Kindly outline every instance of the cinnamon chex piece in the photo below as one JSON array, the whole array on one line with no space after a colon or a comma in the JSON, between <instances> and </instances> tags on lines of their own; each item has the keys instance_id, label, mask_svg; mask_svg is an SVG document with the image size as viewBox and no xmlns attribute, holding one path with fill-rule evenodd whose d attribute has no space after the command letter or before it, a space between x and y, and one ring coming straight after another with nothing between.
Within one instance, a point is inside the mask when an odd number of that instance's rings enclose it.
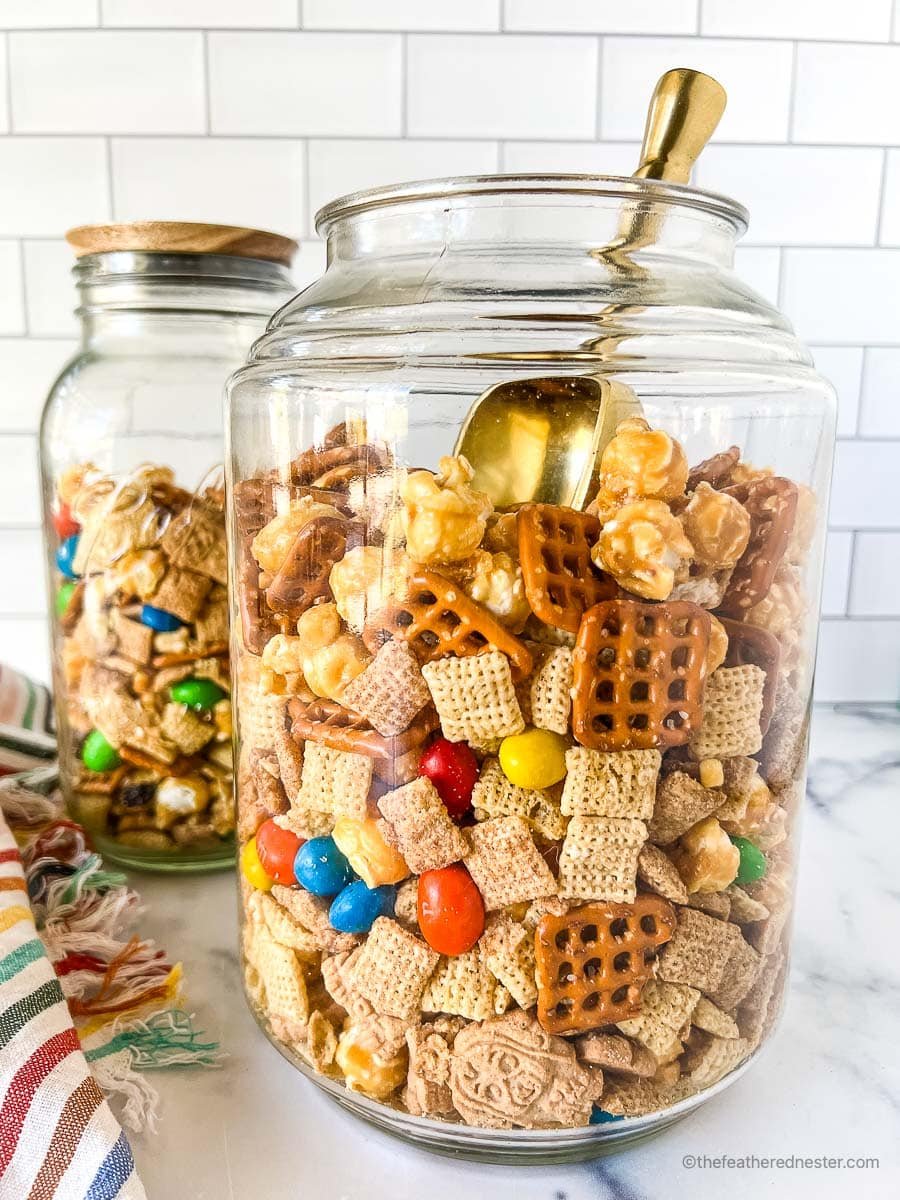
<instances>
[{"instance_id":1,"label":"cinnamon chex piece","mask_svg":"<svg viewBox=\"0 0 900 1200\"><path fill-rule=\"evenodd\" d=\"M218 508L196 499L185 510L172 520L160 539L160 547L167 555L173 566L188 569L223 585L227 585L227 561L223 511Z\"/></svg>"},{"instance_id":2,"label":"cinnamon chex piece","mask_svg":"<svg viewBox=\"0 0 900 1200\"><path fill-rule=\"evenodd\" d=\"M646 820L653 812L657 780L661 763L661 754L656 750L638 750L614 752L601 752L581 747L572 747L566 753L566 774L561 803L562 812L567 815L630 817Z\"/></svg>"},{"instance_id":3,"label":"cinnamon chex piece","mask_svg":"<svg viewBox=\"0 0 900 1200\"><path fill-rule=\"evenodd\" d=\"M519 553L527 599L535 615L548 625L576 633L585 611L616 594L616 582L597 569L589 551L600 535L601 523L596 516L561 506L546 504L525 504L518 511Z\"/></svg>"},{"instance_id":4,"label":"cinnamon chex piece","mask_svg":"<svg viewBox=\"0 0 900 1200\"><path fill-rule=\"evenodd\" d=\"M635 1043L623 1036L593 1032L578 1037L575 1042L578 1058L582 1063L624 1076L646 1078L653 1076L657 1068L657 1061L654 1055L644 1046Z\"/></svg>"},{"instance_id":5,"label":"cinnamon chex piece","mask_svg":"<svg viewBox=\"0 0 900 1200\"><path fill-rule=\"evenodd\" d=\"M657 846L648 841L642 848L638 857L637 872L638 878L647 888L674 903L687 904L690 896L673 861Z\"/></svg>"},{"instance_id":6,"label":"cinnamon chex piece","mask_svg":"<svg viewBox=\"0 0 900 1200\"><path fill-rule=\"evenodd\" d=\"M489 820L475 826L468 831L470 846L464 862L482 896L486 912L556 893L556 882L546 863L534 844L528 822L523 817L509 816Z\"/></svg>"},{"instance_id":7,"label":"cinnamon chex piece","mask_svg":"<svg viewBox=\"0 0 900 1200\"><path fill-rule=\"evenodd\" d=\"M661 845L670 845L695 824L719 809L724 799L723 793L716 789L708 789L686 772L673 771L661 780L657 789L655 805L649 825L649 836L652 842Z\"/></svg>"},{"instance_id":8,"label":"cinnamon chex piece","mask_svg":"<svg viewBox=\"0 0 900 1200\"><path fill-rule=\"evenodd\" d=\"M744 505L751 517L751 529L749 542L731 577L722 605L723 612L738 618L765 597L771 588L777 569L787 550L796 519L799 495L797 486L790 480L775 476L764 476L723 490Z\"/></svg>"},{"instance_id":9,"label":"cinnamon chex piece","mask_svg":"<svg viewBox=\"0 0 900 1200\"><path fill-rule=\"evenodd\" d=\"M112 626L117 639L117 653L134 663L145 665L149 663L152 655L154 631L139 621L126 617L119 608L113 608L112 613Z\"/></svg>"},{"instance_id":10,"label":"cinnamon chex piece","mask_svg":"<svg viewBox=\"0 0 900 1200\"><path fill-rule=\"evenodd\" d=\"M396 845L413 874L447 866L462 859L467 852L468 846L462 833L452 821L438 793L429 779L420 778L381 797L378 806L386 822L384 832L387 840Z\"/></svg>"},{"instance_id":11,"label":"cinnamon chex piece","mask_svg":"<svg viewBox=\"0 0 900 1200\"><path fill-rule=\"evenodd\" d=\"M661 981L685 984L712 996L721 985L727 964L735 947L736 938L742 940L739 927L712 917L694 909L681 907L677 911L677 925L671 939L660 955L657 975Z\"/></svg>"},{"instance_id":12,"label":"cinnamon chex piece","mask_svg":"<svg viewBox=\"0 0 900 1200\"><path fill-rule=\"evenodd\" d=\"M275 730L272 748L277 760L280 779L288 799L292 800L297 797L302 783L303 743L296 741L286 729L281 728Z\"/></svg>"},{"instance_id":13,"label":"cinnamon chex piece","mask_svg":"<svg viewBox=\"0 0 900 1200\"><path fill-rule=\"evenodd\" d=\"M417 714L430 700L430 693L415 656L406 644L390 640L380 648L372 661L343 691L342 698L345 705L362 714L380 734L387 736L398 735L408 728Z\"/></svg>"},{"instance_id":14,"label":"cinnamon chex piece","mask_svg":"<svg viewBox=\"0 0 900 1200\"><path fill-rule=\"evenodd\" d=\"M515 637L482 605L468 597L456 583L432 571L422 570L409 578L406 597L393 600L367 623L363 633L363 641L373 653L389 638L405 640L421 662L430 663L447 655L462 657L481 654L486 651L498 651L509 659L516 679L530 675L533 666L532 657L524 642Z\"/></svg>"},{"instance_id":15,"label":"cinnamon chex piece","mask_svg":"<svg viewBox=\"0 0 900 1200\"><path fill-rule=\"evenodd\" d=\"M413 1018L420 1010L422 993L439 960L439 955L422 941L387 917L378 917L374 923L354 962L350 975L353 986L380 1013L406 1020Z\"/></svg>"},{"instance_id":16,"label":"cinnamon chex piece","mask_svg":"<svg viewBox=\"0 0 900 1200\"><path fill-rule=\"evenodd\" d=\"M737 666L752 665L759 667L765 674L760 721L761 734L765 735L771 722L779 680L778 669L781 657L781 647L776 637L768 631L746 623L725 618L719 618L728 636L728 646L726 656L722 665L728 668Z\"/></svg>"},{"instance_id":17,"label":"cinnamon chex piece","mask_svg":"<svg viewBox=\"0 0 900 1200\"><path fill-rule=\"evenodd\" d=\"M170 613L187 623L193 621L203 607L212 584L210 579L192 571L170 566L153 597L153 605Z\"/></svg>"},{"instance_id":18,"label":"cinnamon chex piece","mask_svg":"<svg viewBox=\"0 0 900 1200\"><path fill-rule=\"evenodd\" d=\"M638 855L647 838L647 827L642 821L630 818L622 819L604 817L576 816L570 820L559 858L559 894L565 898L580 900L599 900L615 902L631 902L635 899Z\"/></svg>"},{"instance_id":19,"label":"cinnamon chex piece","mask_svg":"<svg viewBox=\"0 0 900 1200\"><path fill-rule=\"evenodd\" d=\"M760 725L766 676L758 666L747 665L735 667L721 667L712 674L706 686L702 722L690 740L690 752L696 760L747 756L753 755L762 747Z\"/></svg>"},{"instance_id":20,"label":"cinnamon chex piece","mask_svg":"<svg viewBox=\"0 0 900 1200\"><path fill-rule=\"evenodd\" d=\"M686 601L651 604L627 600L609 600L592 607L582 619L575 654L573 714L573 732L577 741L591 749L610 751L662 748L685 744L700 727L710 627L709 613Z\"/></svg>"},{"instance_id":21,"label":"cinnamon chex piece","mask_svg":"<svg viewBox=\"0 0 900 1200\"><path fill-rule=\"evenodd\" d=\"M675 912L667 902L655 896L640 896L631 904L600 903L585 905L560 916L548 914L541 919L535 934L538 993L538 1019L542 1027L553 1035L584 1032L628 1018L640 1011L642 989L653 973L653 952L670 938L675 924Z\"/></svg>"}]
</instances>

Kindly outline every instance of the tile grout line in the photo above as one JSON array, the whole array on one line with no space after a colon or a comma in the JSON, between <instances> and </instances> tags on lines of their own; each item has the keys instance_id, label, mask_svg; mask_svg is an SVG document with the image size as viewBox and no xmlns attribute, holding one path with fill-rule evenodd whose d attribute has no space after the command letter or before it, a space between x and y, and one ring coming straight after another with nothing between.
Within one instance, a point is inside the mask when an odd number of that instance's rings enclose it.
<instances>
[{"instance_id":1,"label":"tile grout line","mask_svg":"<svg viewBox=\"0 0 900 1200\"><path fill-rule=\"evenodd\" d=\"M110 222L116 219L115 195L113 171L112 137L108 136L104 138L104 154L107 179L107 196L109 207Z\"/></svg>"},{"instance_id":2,"label":"tile grout line","mask_svg":"<svg viewBox=\"0 0 900 1200\"><path fill-rule=\"evenodd\" d=\"M602 119L603 114L602 105L603 77L604 73L605 41L604 37L600 36L596 39L598 44L597 53L596 105L595 110L595 141L601 141Z\"/></svg>"},{"instance_id":3,"label":"tile grout line","mask_svg":"<svg viewBox=\"0 0 900 1200\"><path fill-rule=\"evenodd\" d=\"M888 164L889 154L886 145L882 151L882 157L878 208L877 212L875 236L875 247L883 247L883 234L885 211L885 203L887 186Z\"/></svg>"},{"instance_id":4,"label":"tile grout line","mask_svg":"<svg viewBox=\"0 0 900 1200\"><path fill-rule=\"evenodd\" d=\"M408 67L409 55L408 34L404 32L401 36L400 47L400 71L401 93L400 97L401 105L400 113L401 123L400 139L406 139L408 134L409 112L409 72Z\"/></svg>"},{"instance_id":5,"label":"tile grout line","mask_svg":"<svg viewBox=\"0 0 900 1200\"><path fill-rule=\"evenodd\" d=\"M11 135L14 131L12 74L12 61L10 31L5 31L4 36L4 59L6 71L5 88L8 130Z\"/></svg>"},{"instance_id":6,"label":"tile grout line","mask_svg":"<svg viewBox=\"0 0 900 1200\"><path fill-rule=\"evenodd\" d=\"M790 80L787 129L787 143L793 145L796 120L796 104L798 65L799 44L795 39L792 44Z\"/></svg>"},{"instance_id":7,"label":"tile grout line","mask_svg":"<svg viewBox=\"0 0 900 1200\"><path fill-rule=\"evenodd\" d=\"M34 338L29 313L25 253L25 245L21 238L17 239L21 278L21 297L23 309L23 338L28 339Z\"/></svg>"},{"instance_id":8,"label":"tile grout line","mask_svg":"<svg viewBox=\"0 0 900 1200\"><path fill-rule=\"evenodd\" d=\"M303 186L303 203L304 211L303 222L304 230L307 236L316 236L314 225L314 216L311 205L312 196L310 172L310 146L309 139L303 139L302 144L303 170L304 177Z\"/></svg>"},{"instance_id":9,"label":"tile grout line","mask_svg":"<svg viewBox=\"0 0 900 1200\"><path fill-rule=\"evenodd\" d=\"M850 552L847 569L847 576L845 581L844 612L847 617L852 616L851 607L854 591L854 577L856 568L857 558L858 535L859 531L853 529L851 536Z\"/></svg>"},{"instance_id":10,"label":"tile grout line","mask_svg":"<svg viewBox=\"0 0 900 1200\"><path fill-rule=\"evenodd\" d=\"M212 129L211 96L210 61L209 52L209 34L207 30L202 30L202 60L204 91L205 117L205 135L210 136Z\"/></svg>"}]
</instances>

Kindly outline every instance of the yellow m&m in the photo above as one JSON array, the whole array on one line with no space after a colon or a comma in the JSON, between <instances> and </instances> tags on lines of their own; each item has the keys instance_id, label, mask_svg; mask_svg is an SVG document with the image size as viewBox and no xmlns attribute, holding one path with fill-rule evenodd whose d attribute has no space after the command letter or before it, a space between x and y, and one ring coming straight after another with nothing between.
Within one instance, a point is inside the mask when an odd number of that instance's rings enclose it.
<instances>
[{"instance_id":1,"label":"yellow m&m","mask_svg":"<svg viewBox=\"0 0 900 1200\"><path fill-rule=\"evenodd\" d=\"M566 763L565 758L567 743L563 737L551 731L534 728L519 734L507 737L502 742L499 749L499 759L502 770L511 783L517 786L530 789L540 789L549 787L563 779L566 774Z\"/></svg>"},{"instance_id":2,"label":"yellow m&m","mask_svg":"<svg viewBox=\"0 0 900 1200\"><path fill-rule=\"evenodd\" d=\"M410 871L402 855L385 841L377 821L372 818L358 819L346 816L338 819L332 832L332 838L349 863L355 873L371 888L399 882L409 876Z\"/></svg>"},{"instance_id":3,"label":"yellow m&m","mask_svg":"<svg viewBox=\"0 0 900 1200\"><path fill-rule=\"evenodd\" d=\"M245 879L255 888L262 891L269 891L273 885L273 881L265 871L259 857L256 845L256 837L251 837L240 853L240 868Z\"/></svg>"}]
</instances>

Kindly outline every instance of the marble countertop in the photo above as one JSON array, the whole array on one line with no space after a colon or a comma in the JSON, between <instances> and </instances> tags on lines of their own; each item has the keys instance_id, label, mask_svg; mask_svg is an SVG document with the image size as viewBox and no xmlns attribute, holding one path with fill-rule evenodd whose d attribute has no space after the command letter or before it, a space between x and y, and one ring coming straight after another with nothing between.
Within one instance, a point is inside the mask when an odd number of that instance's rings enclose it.
<instances>
[{"instance_id":1,"label":"marble countertop","mask_svg":"<svg viewBox=\"0 0 900 1200\"><path fill-rule=\"evenodd\" d=\"M153 1078L160 1091L158 1131L131 1140L150 1200L456 1200L491 1196L491 1200L625 1200L784 1197L843 1197L854 1188L870 1199L900 1195L900 920L900 713L887 709L864 712L817 711L801 859L794 956L788 1005L778 1031L760 1061L727 1091L681 1123L648 1143L613 1157L570 1167L492 1167L439 1158L407 1147L361 1124L316 1091L263 1039L243 1000L238 976L235 885L228 875L179 880L134 876L148 908L140 927L185 964L187 1001L205 1032L219 1039L227 1055L220 1070L161 1072ZM878 1168L685 1167L684 1156L877 1158Z\"/></svg>"}]
</instances>

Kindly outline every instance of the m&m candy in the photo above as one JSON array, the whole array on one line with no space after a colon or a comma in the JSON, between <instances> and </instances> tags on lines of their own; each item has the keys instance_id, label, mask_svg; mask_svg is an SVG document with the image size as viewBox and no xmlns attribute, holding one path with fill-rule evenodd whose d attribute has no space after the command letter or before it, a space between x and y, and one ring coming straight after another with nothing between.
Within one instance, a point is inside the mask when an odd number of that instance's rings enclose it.
<instances>
[{"instance_id":1,"label":"m&m candy","mask_svg":"<svg viewBox=\"0 0 900 1200\"><path fill-rule=\"evenodd\" d=\"M522 733L504 738L499 749L499 759L502 770L509 781L517 786L529 789L541 789L549 787L563 779L566 774L566 739L548 730L533 728Z\"/></svg>"},{"instance_id":2,"label":"m&m candy","mask_svg":"<svg viewBox=\"0 0 900 1200\"><path fill-rule=\"evenodd\" d=\"M192 677L177 682L170 687L169 692L170 698L173 702L182 704L196 711L207 711L211 709L226 696L222 688L209 679Z\"/></svg>"},{"instance_id":3,"label":"m&m candy","mask_svg":"<svg viewBox=\"0 0 900 1200\"><path fill-rule=\"evenodd\" d=\"M52 521L55 532L60 539L65 539L80 532L80 524L73 518L69 506L61 500L52 517Z\"/></svg>"},{"instance_id":4,"label":"m&m candy","mask_svg":"<svg viewBox=\"0 0 900 1200\"><path fill-rule=\"evenodd\" d=\"M107 772L120 765L121 759L117 751L99 730L94 729L87 735L82 746L81 753L82 762L90 770L97 773Z\"/></svg>"},{"instance_id":5,"label":"m&m candy","mask_svg":"<svg viewBox=\"0 0 900 1200\"><path fill-rule=\"evenodd\" d=\"M303 844L297 852L294 863L294 875L297 882L312 894L320 896L335 896L352 880L353 874L348 861L330 836L312 838Z\"/></svg>"},{"instance_id":6,"label":"m&m candy","mask_svg":"<svg viewBox=\"0 0 900 1200\"><path fill-rule=\"evenodd\" d=\"M445 738L437 738L423 753L419 762L418 773L432 782L449 814L455 819L459 819L467 813L471 805L472 792L479 775L479 767L473 751L464 743L452 742Z\"/></svg>"},{"instance_id":7,"label":"m&m candy","mask_svg":"<svg viewBox=\"0 0 900 1200\"><path fill-rule=\"evenodd\" d=\"M68 581L59 587L56 597L55 607L57 616L60 617L65 613L75 588L75 581Z\"/></svg>"},{"instance_id":8,"label":"m&m candy","mask_svg":"<svg viewBox=\"0 0 900 1200\"><path fill-rule=\"evenodd\" d=\"M298 852L304 841L289 830L283 828L271 817L260 826L255 835L257 852L260 861L267 875L276 882L290 887L295 883L294 864Z\"/></svg>"},{"instance_id":9,"label":"m&m candy","mask_svg":"<svg viewBox=\"0 0 900 1200\"><path fill-rule=\"evenodd\" d=\"M732 835L731 841L738 848L740 855L740 862L734 883L741 885L753 882L764 877L767 870L767 861L763 852L752 842L746 838Z\"/></svg>"},{"instance_id":10,"label":"m&m candy","mask_svg":"<svg viewBox=\"0 0 900 1200\"><path fill-rule=\"evenodd\" d=\"M461 955L473 947L485 928L485 913L483 899L468 870L460 862L443 868L425 871L418 877L417 912L421 932L427 943L437 952L449 956Z\"/></svg>"},{"instance_id":11,"label":"m&m candy","mask_svg":"<svg viewBox=\"0 0 900 1200\"><path fill-rule=\"evenodd\" d=\"M393 886L385 885L370 889L362 880L357 880L347 885L334 899L329 910L329 920L332 927L339 932L354 934L367 933L376 919L380 916L392 914L394 905L395 891Z\"/></svg>"},{"instance_id":12,"label":"m&m candy","mask_svg":"<svg viewBox=\"0 0 900 1200\"><path fill-rule=\"evenodd\" d=\"M588 1124L595 1125L600 1125L620 1121L624 1119L622 1115L610 1113L594 1105Z\"/></svg>"},{"instance_id":13,"label":"m&m candy","mask_svg":"<svg viewBox=\"0 0 900 1200\"><path fill-rule=\"evenodd\" d=\"M148 604L144 604L141 609L140 616L140 622L157 632L173 632L181 627L183 622L171 613Z\"/></svg>"},{"instance_id":14,"label":"m&m candy","mask_svg":"<svg viewBox=\"0 0 900 1200\"><path fill-rule=\"evenodd\" d=\"M255 837L251 837L243 848L240 857L240 869L245 879L256 889L262 891L270 891L273 881L267 874L261 863L258 853Z\"/></svg>"},{"instance_id":15,"label":"m&m candy","mask_svg":"<svg viewBox=\"0 0 900 1200\"><path fill-rule=\"evenodd\" d=\"M74 568L74 561L78 550L79 534L73 534L65 539L58 548L56 554L56 565L61 574L71 580L77 580L78 574Z\"/></svg>"}]
</instances>

